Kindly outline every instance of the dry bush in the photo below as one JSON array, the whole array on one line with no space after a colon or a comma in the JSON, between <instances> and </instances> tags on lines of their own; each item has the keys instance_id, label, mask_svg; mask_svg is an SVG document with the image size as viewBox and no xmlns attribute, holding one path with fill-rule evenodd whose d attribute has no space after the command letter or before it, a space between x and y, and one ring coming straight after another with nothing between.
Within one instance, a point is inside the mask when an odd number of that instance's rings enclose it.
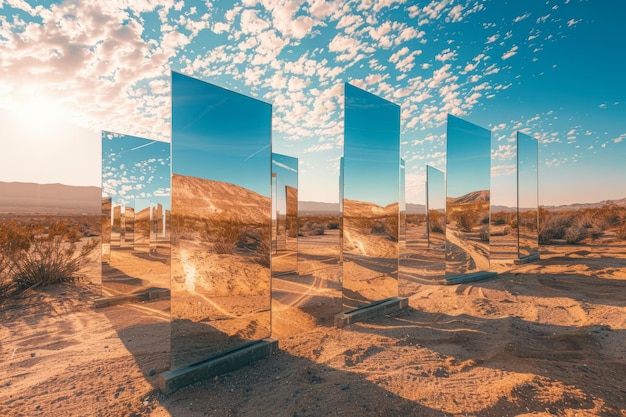
<instances>
[{"instance_id":1,"label":"dry bush","mask_svg":"<svg viewBox=\"0 0 626 417\"><path fill-rule=\"evenodd\" d=\"M271 235L269 231L264 228L258 230L259 238L255 246L254 251L256 256L255 258L255 262L265 267L270 267L271 263Z\"/></svg>"},{"instance_id":2,"label":"dry bush","mask_svg":"<svg viewBox=\"0 0 626 417\"><path fill-rule=\"evenodd\" d=\"M35 224L28 227L15 224L3 224L0 233L1 250L4 263L2 267L6 285L8 275L18 290L48 285L56 283L73 281L79 278L78 272L90 254L100 244L96 238L87 242L78 250L78 243L82 235L79 226L69 226L65 221L51 221L41 224Z\"/></svg>"},{"instance_id":3,"label":"dry bush","mask_svg":"<svg viewBox=\"0 0 626 417\"><path fill-rule=\"evenodd\" d=\"M588 237L587 228L577 225L573 225L565 230L565 239L567 243L572 244L580 243L583 240Z\"/></svg>"},{"instance_id":4,"label":"dry bush","mask_svg":"<svg viewBox=\"0 0 626 417\"><path fill-rule=\"evenodd\" d=\"M617 237L622 240L626 240L626 222L625 222L621 224L617 231Z\"/></svg>"},{"instance_id":5,"label":"dry bush","mask_svg":"<svg viewBox=\"0 0 626 417\"><path fill-rule=\"evenodd\" d=\"M572 226L574 222L574 218L570 215L554 214L545 211L542 213L539 231L539 243L549 243L554 239L564 239L565 237L566 230Z\"/></svg>"},{"instance_id":6,"label":"dry bush","mask_svg":"<svg viewBox=\"0 0 626 417\"><path fill-rule=\"evenodd\" d=\"M476 224L478 220L479 216L478 211L471 209L464 209L466 208L453 212L451 216L456 222L458 229L464 232L471 232L473 228Z\"/></svg>"},{"instance_id":7,"label":"dry bush","mask_svg":"<svg viewBox=\"0 0 626 417\"><path fill-rule=\"evenodd\" d=\"M428 229L430 233L444 233L445 221L445 215L437 210L428 210Z\"/></svg>"},{"instance_id":8,"label":"dry bush","mask_svg":"<svg viewBox=\"0 0 626 417\"><path fill-rule=\"evenodd\" d=\"M213 253L222 254L232 254L240 241L244 238L243 234L245 227L241 222L234 218L222 219L224 220L211 219L205 220L203 228L200 233L201 238L211 244L212 250Z\"/></svg>"},{"instance_id":9,"label":"dry bush","mask_svg":"<svg viewBox=\"0 0 626 417\"><path fill-rule=\"evenodd\" d=\"M325 231L325 225L319 219L315 219L305 218L300 221L300 226L298 234L300 236L309 236L324 235Z\"/></svg>"}]
</instances>

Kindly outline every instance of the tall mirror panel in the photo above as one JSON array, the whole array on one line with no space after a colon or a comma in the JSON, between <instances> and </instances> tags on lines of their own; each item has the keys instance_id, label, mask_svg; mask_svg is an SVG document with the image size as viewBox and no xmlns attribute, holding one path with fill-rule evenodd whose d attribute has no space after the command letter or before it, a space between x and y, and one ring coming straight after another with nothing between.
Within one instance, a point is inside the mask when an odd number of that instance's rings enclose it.
<instances>
[{"instance_id":1,"label":"tall mirror panel","mask_svg":"<svg viewBox=\"0 0 626 417\"><path fill-rule=\"evenodd\" d=\"M465 275L489 270L489 221L490 199L491 135L490 131L448 114L447 125L446 209L447 223L446 234L446 279L449 280Z\"/></svg>"},{"instance_id":2,"label":"tall mirror panel","mask_svg":"<svg viewBox=\"0 0 626 417\"><path fill-rule=\"evenodd\" d=\"M102 159L103 231L107 231L103 240L102 275L102 293L104 297L137 295L144 294L147 298L151 292L153 297L167 295L170 286L169 251L167 247L159 253L150 253L150 221L152 200L169 208L170 172L169 159L171 146L167 143L108 132L102 132Z\"/></svg>"},{"instance_id":3,"label":"tall mirror panel","mask_svg":"<svg viewBox=\"0 0 626 417\"><path fill-rule=\"evenodd\" d=\"M274 198L272 202L273 206L272 217L272 276L297 273L297 245L298 219L297 215L298 207L298 159L284 155L273 153L272 158L272 181Z\"/></svg>"},{"instance_id":4,"label":"tall mirror panel","mask_svg":"<svg viewBox=\"0 0 626 417\"><path fill-rule=\"evenodd\" d=\"M446 253L446 199L445 176L442 171L431 166L427 165L426 170L427 175L426 188L426 231L428 251L427 268L425 276L429 279L434 280L441 280L445 277Z\"/></svg>"},{"instance_id":5,"label":"tall mirror panel","mask_svg":"<svg viewBox=\"0 0 626 417\"><path fill-rule=\"evenodd\" d=\"M519 259L523 259L539 255L538 238L538 141L535 139L523 133L517 132L517 147L518 149L517 160L518 221L519 237L518 255Z\"/></svg>"},{"instance_id":6,"label":"tall mirror panel","mask_svg":"<svg viewBox=\"0 0 626 417\"><path fill-rule=\"evenodd\" d=\"M201 361L270 336L271 281L270 270L272 229L271 184L271 105L193 78L174 72L172 78L172 303L171 369L175 369Z\"/></svg>"},{"instance_id":7,"label":"tall mirror panel","mask_svg":"<svg viewBox=\"0 0 626 417\"><path fill-rule=\"evenodd\" d=\"M355 309L375 301L398 296L398 264L400 143L399 139L400 123L400 107L394 104L346 83L345 93L343 180L343 306L345 310Z\"/></svg>"}]
</instances>

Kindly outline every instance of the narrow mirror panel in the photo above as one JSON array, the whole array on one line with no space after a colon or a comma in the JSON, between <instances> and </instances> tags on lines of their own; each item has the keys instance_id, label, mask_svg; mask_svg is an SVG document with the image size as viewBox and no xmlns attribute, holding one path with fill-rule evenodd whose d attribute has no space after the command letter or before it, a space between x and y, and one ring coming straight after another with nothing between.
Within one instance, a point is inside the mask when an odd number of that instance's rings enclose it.
<instances>
[{"instance_id":1,"label":"narrow mirror panel","mask_svg":"<svg viewBox=\"0 0 626 417\"><path fill-rule=\"evenodd\" d=\"M169 163L170 145L166 143L109 132L102 132L102 182L103 204L103 231L108 224L106 237L108 245L103 238L103 256L108 246L108 255L102 257L102 293L105 297L147 294L148 291L156 291L164 295L169 291L169 253L162 252L160 257L151 256L150 243L151 199L161 201L161 206L169 207L170 171Z\"/></svg>"},{"instance_id":2,"label":"narrow mirror panel","mask_svg":"<svg viewBox=\"0 0 626 417\"><path fill-rule=\"evenodd\" d=\"M517 163L518 215L519 239L519 250L518 257L522 259L539 254L538 243L538 142L537 140L523 133L517 132L517 137L518 159Z\"/></svg>"},{"instance_id":3,"label":"narrow mirror panel","mask_svg":"<svg viewBox=\"0 0 626 417\"><path fill-rule=\"evenodd\" d=\"M447 226L446 231L446 279L489 270L489 254L490 166L491 135L490 131L448 114L447 127L446 207Z\"/></svg>"},{"instance_id":4,"label":"narrow mirror panel","mask_svg":"<svg viewBox=\"0 0 626 417\"><path fill-rule=\"evenodd\" d=\"M343 310L354 309L375 301L398 296L399 185L400 160L399 153L400 107L394 104L346 83L345 91L344 149L343 170Z\"/></svg>"}]
</instances>

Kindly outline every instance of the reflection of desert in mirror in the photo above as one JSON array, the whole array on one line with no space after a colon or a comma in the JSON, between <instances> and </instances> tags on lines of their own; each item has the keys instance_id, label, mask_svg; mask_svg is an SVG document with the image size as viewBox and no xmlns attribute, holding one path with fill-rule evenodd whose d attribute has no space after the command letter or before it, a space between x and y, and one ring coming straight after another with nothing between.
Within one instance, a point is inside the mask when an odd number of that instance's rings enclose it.
<instances>
[{"instance_id":1,"label":"reflection of desert in mirror","mask_svg":"<svg viewBox=\"0 0 626 417\"><path fill-rule=\"evenodd\" d=\"M270 269L272 232L271 205L271 106L267 104L219 87L173 72L172 77L172 156L173 160L172 211L172 369L195 363L250 342L269 337L271 296Z\"/></svg>"},{"instance_id":2,"label":"reflection of desert in mirror","mask_svg":"<svg viewBox=\"0 0 626 417\"><path fill-rule=\"evenodd\" d=\"M345 89L344 153L343 164L343 303L346 310L357 308L375 301L398 296L399 181L400 169L399 146L399 106L346 83Z\"/></svg>"},{"instance_id":3,"label":"reflection of desert in mirror","mask_svg":"<svg viewBox=\"0 0 626 417\"><path fill-rule=\"evenodd\" d=\"M172 306L174 316L172 340L173 349L172 368L200 361L212 354L229 349L246 340L256 340L269 336L269 305L270 231L268 221L271 199L237 185L174 174L172 182L173 196L173 210L172 214L173 232Z\"/></svg>"},{"instance_id":4,"label":"reflection of desert in mirror","mask_svg":"<svg viewBox=\"0 0 626 417\"><path fill-rule=\"evenodd\" d=\"M272 276L297 273L298 263L297 255L298 213L298 159L280 154L272 154L272 185L273 189L272 212Z\"/></svg>"},{"instance_id":5,"label":"reflection of desert in mirror","mask_svg":"<svg viewBox=\"0 0 626 417\"><path fill-rule=\"evenodd\" d=\"M518 185L518 233L519 237L518 250L518 258L523 259L539 254L538 225L538 141L531 137L520 132L517 133L518 163L517 181Z\"/></svg>"},{"instance_id":6,"label":"reflection of desert in mirror","mask_svg":"<svg viewBox=\"0 0 626 417\"><path fill-rule=\"evenodd\" d=\"M489 131L453 116L449 114L447 128L446 208L447 227L446 232L446 278L488 270L489 265L490 161L491 135Z\"/></svg>"},{"instance_id":7,"label":"reflection of desert in mirror","mask_svg":"<svg viewBox=\"0 0 626 417\"><path fill-rule=\"evenodd\" d=\"M491 223L490 240L491 260L495 262L522 262L530 260L538 255L538 141L529 136L517 131L515 138L515 143L511 147L509 158L513 164L496 166L491 169L493 177L491 195Z\"/></svg>"},{"instance_id":8,"label":"reflection of desert in mirror","mask_svg":"<svg viewBox=\"0 0 626 417\"><path fill-rule=\"evenodd\" d=\"M446 207L445 200L445 181L443 172L427 164L426 169L425 198L426 197L425 205L413 204L407 204L407 252L400 260L401 270L400 295L409 296L415 293L423 283L442 282L445 276L445 238L446 222L445 211Z\"/></svg>"},{"instance_id":9,"label":"reflection of desert in mirror","mask_svg":"<svg viewBox=\"0 0 626 417\"><path fill-rule=\"evenodd\" d=\"M301 334L318 326L332 326L334 316L341 311L342 305L340 249L340 227L339 204L334 203L307 201L298 201L298 230L297 234L298 254L297 273L274 275L272 279L272 334L284 336Z\"/></svg>"},{"instance_id":10,"label":"reflection of desert in mirror","mask_svg":"<svg viewBox=\"0 0 626 417\"><path fill-rule=\"evenodd\" d=\"M111 222L107 225L102 225L109 234L104 238L109 241L108 248L103 244L103 254L108 253L102 260L102 294L106 297L135 296L142 295L144 299L155 299L169 296L170 283L170 259L169 226L161 222L160 233L151 234L158 218L162 221L169 207L170 173L170 145L167 143L107 132L102 133L102 161L103 222Z\"/></svg>"}]
</instances>

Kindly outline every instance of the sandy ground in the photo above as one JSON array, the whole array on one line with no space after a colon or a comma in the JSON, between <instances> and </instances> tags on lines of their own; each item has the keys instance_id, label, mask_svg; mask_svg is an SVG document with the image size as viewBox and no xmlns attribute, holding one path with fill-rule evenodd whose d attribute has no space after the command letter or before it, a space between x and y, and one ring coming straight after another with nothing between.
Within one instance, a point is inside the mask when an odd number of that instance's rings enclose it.
<instances>
[{"instance_id":1,"label":"sandy ground","mask_svg":"<svg viewBox=\"0 0 626 417\"><path fill-rule=\"evenodd\" d=\"M424 282L417 285L408 311L340 329L332 328L330 320L316 320L313 312L298 308L303 298L288 299L273 319L273 336L279 340L280 351L270 358L234 372L184 388L166 398L154 388L159 373L167 369L169 358L169 301L141 303L94 309L93 300L101 292L98 284L86 282L61 285L34 291L0 305L0 415L5 416L266 416L418 416L474 415L479 416L626 416L626 249L607 246L542 246L542 260L509 270L501 264L497 280L453 286ZM305 285L315 278L288 285Z\"/></svg>"}]
</instances>

